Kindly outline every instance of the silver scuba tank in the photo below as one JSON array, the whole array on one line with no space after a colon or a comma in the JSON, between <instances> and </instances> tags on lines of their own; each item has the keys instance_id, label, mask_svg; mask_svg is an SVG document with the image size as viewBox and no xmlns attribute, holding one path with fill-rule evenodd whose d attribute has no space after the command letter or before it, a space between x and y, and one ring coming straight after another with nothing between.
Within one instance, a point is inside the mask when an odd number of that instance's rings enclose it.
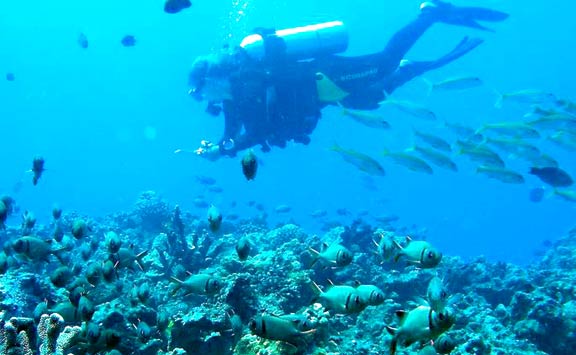
<instances>
[{"instance_id":1,"label":"silver scuba tank","mask_svg":"<svg viewBox=\"0 0 576 355\"><path fill-rule=\"evenodd\" d=\"M323 23L287 29L278 30L270 34L284 41L287 56L297 60L303 60L325 55L339 53L345 51L348 45L348 34L344 25L341 21L332 21ZM240 44L240 45L250 57L257 60L261 60L267 55L266 51L265 40L260 34L252 34L245 37Z\"/></svg>"}]
</instances>

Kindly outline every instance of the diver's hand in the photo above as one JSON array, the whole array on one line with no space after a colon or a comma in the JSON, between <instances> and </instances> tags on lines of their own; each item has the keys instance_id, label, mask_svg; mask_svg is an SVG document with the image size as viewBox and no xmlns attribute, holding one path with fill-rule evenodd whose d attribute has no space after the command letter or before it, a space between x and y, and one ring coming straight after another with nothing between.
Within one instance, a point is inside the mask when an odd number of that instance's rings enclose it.
<instances>
[{"instance_id":1,"label":"diver's hand","mask_svg":"<svg viewBox=\"0 0 576 355\"><path fill-rule=\"evenodd\" d=\"M200 147L194 151L194 153L200 156L209 160L214 161L221 157L220 149L219 145L211 143L211 142L206 140L202 140L201 143Z\"/></svg>"}]
</instances>

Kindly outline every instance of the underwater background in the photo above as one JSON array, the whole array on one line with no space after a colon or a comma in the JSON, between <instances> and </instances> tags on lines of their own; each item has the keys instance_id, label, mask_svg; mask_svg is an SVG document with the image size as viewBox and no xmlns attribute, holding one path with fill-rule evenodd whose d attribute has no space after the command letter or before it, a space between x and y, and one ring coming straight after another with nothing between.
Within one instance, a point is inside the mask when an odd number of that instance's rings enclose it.
<instances>
[{"instance_id":1,"label":"underwater background","mask_svg":"<svg viewBox=\"0 0 576 355\"><path fill-rule=\"evenodd\" d=\"M16 201L0 236L4 249L0 256L0 354L10 353L10 326L26 333L44 347L26 354L61 354L43 328L76 329L75 341L68 339L74 353L184 354L267 354L383 354L397 338L387 336L386 325L399 325L395 310L426 307L435 318L442 311L410 302L427 294L436 275L446 284L457 319L447 334L454 345L450 350L431 349L426 341L411 347L400 340L400 354L571 354L576 352L576 286L576 204L555 194L553 188L528 172L533 165L510 154L501 154L508 168L523 175L524 184L508 184L477 173L477 165L454 150L451 156L459 172L435 168L432 175L408 170L383 156L383 150L402 151L416 144L415 129L455 142L458 137L446 127L446 122L477 130L490 123L527 121L535 107L508 99L496 108L499 95L524 90L538 90L572 102L576 101L576 26L573 3L563 0L552 3L514 0L452 1L455 5L488 7L511 14L507 20L493 25L494 33L437 23L417 42L407 59L424 60L440 57L466 36L483 38L484 43L453 63L423 76L432 83L455 77L479 76L484 85L461 91L430 90L426 81L418 77L393 93L392 99L413 102L433 110L439 120L427 121L384 107L369 113L383 116L394 127L389 130L372 129L355 122L336 107L326 107L308 146L291 143L266 153L254 148L259 164L256 180L246 181L238 157L210 161L189 153L175 154L178 149L194 150L203 139L218 141L224 128L223 117L212 117L188 93L188 74L195 58L238 43L256 27L287 28L335 20L344 21L350 40L346 56L380 51L393 33L418 15L420 1L334 0L197 0L180 14L165 14L162 1L0 1L0 196L8 195ZM444 255L438 269L423 270L390 261L384 241L408 247L407 235L429 242ZM345 316L331 314L342 304L331 299L328 291L356 281L377 288L384 299ZM323 242L346 246L355 254L353 263L337 270L308 265ZM275 323L275 314L306 315L294 334L281 334L279 343L251 328L253 319ZM330 150L335 144L365 153L382 163L387 176L369 176ZM567 173L576 176L574 150L559 147L546 137L529 141L557 161ZM43 156L46 169L37 185L32 185L32 159ZM114 339L88 341L92 323ZM211 204L223 218L221 230L210 229ZM244 236L253 247L244 260L237 247ZM49 247L39 242L57 233L65 238ZM20 241L38 243L33 252L22 251ZM26 226L25 210L35 214L37 225ZM91 306L72 301L78 287L88 289L77 295ZM542 200L534 198L534 188L544 192ZM325 291L308 287L315 280ZM61 209L62 217L55 218L54 205ZM43 300L48 308L36 312ZM208 292L213 279L217 289ZM126 46L126 35L135 42Z\"/></svg>"},{"instance_id":2,"label":"underwater background","mask_svg":"<svg viewBox=\"0 0 576 355\"><path fill-rule=\"evenodd\" d=\"M536 177L528 177L526 185L508 185L476 175L474 167L459 158L460 173L438 171L432 176L410 172L384 161L388 176L370 181L328 149L335 143L377 156L384 149L405 149L413 145L409 127L441 131L440 122L424 122L397 114L394 131L375 131L344 118L337 109L326 109L309 146L294 145L260 156L264 163L256 183L246 182L239 172L239 159L223 159L215 163L172 153L179 148L196 148L202 139L218 140L223 128L223 119L204 114L204 106L187 97L187 75L194 57L212 52L227 43L235 44L255 26L285 28L337 19L345 22L350 36L349 55L364 54L381 50L392 33L416 15L419 1L196 1L189 10L172 17L157 8L163 4L127 0L90 2L54 1L4 2L0 3L0 69L15 74L16 81L0 81L1 162L0 188L9 192L29 167L31 157L40 154L46 159L47 178L36 187L26 184L14 197L41 220L48 218L52 203L96 217L127 208L143 190L154 190L185 209L193 208L192 200L206 189L195 181L195 175L210 175L225 190L222 194L206 194L207 201L222 206L237 200L237 213L245 215L252 212L242 206L251 199L271 208L284 203L292 207L289 217L309 230L317 230L320 224L308 215L316 209L327 209L330 219L338 220L333 207L348 209L354 214L366 209L372 216L397 215L399 224L421 230L448 254L467 256L485 255L490 259L524 264L530 262L543 241L557 238L573 225L574 205L552 197L538 204L529 201L528 189L542 185ZM497 26L495 34L439 24L426 33L408 57L418 59L434 58L448 50L465 35L485 38L485 43L468 55L426 76L431 81L462 75L476 75L484 81L485 86L462 92L435 92L428 96L425 83L417 78L394 93L393 98L409 99L426 105L441 118L476 128L490 122L521 120L528 107L511 104L495 110L496 91L506 92L524 89L538 89L552 92L560 97L573 98L575 29L570 1L558 1L552 6L537 1L477 1L475 5L491 6L511 14L510 18ZM547 150L571 173L576 157L553 146ZM119 41L126 35L133 35L138 43L133 47L123 47ZM76 41L80 33L86 34L90 48L82 49ZM271 211L270 220L287 220ZM519 173L529 167L519 166Z\"/></svg>"}]
</instances>

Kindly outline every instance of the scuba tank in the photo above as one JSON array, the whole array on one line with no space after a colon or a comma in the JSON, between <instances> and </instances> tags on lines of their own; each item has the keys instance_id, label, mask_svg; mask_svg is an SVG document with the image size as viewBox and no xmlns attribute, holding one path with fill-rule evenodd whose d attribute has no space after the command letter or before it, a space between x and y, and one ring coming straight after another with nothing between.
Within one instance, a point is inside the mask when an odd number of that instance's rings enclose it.
<instances>
[{"instance_id":1,"label":"scuba tank","mask_svg":"<svg viewBox=\"0 0 576 355\"><path fill-rule=\"evenodd\" d=\"M300 60L304 60L326 55L339 53L345 51L348 45L348 34L344 25L340 20L323 23L281 30L271 30L259 29L255 30L256 33L246 36L240 44L248 56L256 60L265 60L280 56L284 56L291 59Z\"/></svg>"}]
</instances>

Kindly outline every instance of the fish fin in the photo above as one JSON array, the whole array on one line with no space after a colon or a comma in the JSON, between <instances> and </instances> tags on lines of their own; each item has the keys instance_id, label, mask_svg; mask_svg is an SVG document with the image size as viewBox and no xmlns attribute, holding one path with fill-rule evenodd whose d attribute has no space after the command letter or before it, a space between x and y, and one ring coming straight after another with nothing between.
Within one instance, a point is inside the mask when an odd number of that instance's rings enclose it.
<instances>
[{"instance_id":1,"label":"fish fin","mask_svg":"<svg viewBox=\"0 0 576 355\"><path fill-rule=\"evenodd\" d=\"M323 242L321 248L321 252L324 252L329 246L327 242Z\"/></svg>"},{"instance_id":2,"label":"fish fin","mask_svg":"<svg viewBox=\"0 0 576 355\"><path fill-rule=\"evenodd\" d=\"M358 287L362 285L360 281L359 280L355 280L354 283L354 287Z\"/></svg>"},{"instance_id":3,"label":"fish fin","mask_svg":"<svg viewBox=\"0 0 576 355\"><path fill-rule=\"evenodd\" d=\"M334 282L330 279L327 279L327 282L332 286L334 286Z\"/></svg>"},{"instance_id":4,"label":"fish fin","mask_svg":"<svg viewBox=\"0 0 576 355\"><path fill-rule=\"evenodd\" d=\"M397 331L397 329L390 326L386 326L386 329L389 334L393 336L394 336Z\"/></svg>"},{"instance_id":5,"label":"fish fin","mask_svg":"<svg viewBox=\"0 0 576 355\"><path fill-rule=\"evenodd\" d=\"M410 236L406 236L406 242L409 243L413 240L412 239Z\"/></svg>"},{"instance_id":6,"label":"fish fin","mask_svg":"<svg viewBox=\"0 0 576 355\"><path fill-rule=\"evenodd\" d=\"M309 251L315 255L319 255L320 253L320 252L316 250L311 247L309 247Z\"/></svg>"},{"instance_id":7,"label":"fish fin","mask_svg":"<svg viewBox=\"0 0 576 355\"><path fill-rule=\"evenodd\" d=\"M170 280L178 284L182 284L184 282L182 281L177 278L173 276L172 277L171 275Z\"/></svg>"},{"instance_id":8,"label":"fish fin","mask_svg":"<svg viewBox=\"0 0 576 355\"><path fill-rule=\"evenodd\" d=\"M429 306L429 302L425 299L423 297L417 296L415 298L414 296L414 301L417 305L422 306Z\"/></svg>"},{"instance_id":9,"label":"fish fin","mask_svg":"<svg viewBox=\"0 0 576 355\"><path fill-rule=\"evenodd\" d=\"M321 294L322 293L322 289L320 287L315 281L311 281L310 288L311 286L312 290L316 295L317 296Z\"/></svg>"}]
</instances>

